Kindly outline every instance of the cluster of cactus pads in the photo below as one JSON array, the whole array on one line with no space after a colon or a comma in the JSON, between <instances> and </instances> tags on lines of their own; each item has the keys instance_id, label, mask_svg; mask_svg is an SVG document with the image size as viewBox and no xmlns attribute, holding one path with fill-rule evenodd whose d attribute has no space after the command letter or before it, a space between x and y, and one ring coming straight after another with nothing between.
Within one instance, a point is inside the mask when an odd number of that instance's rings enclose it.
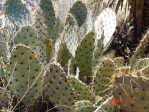
<instances>
[{"instance_id":1,"label":"cluster of cactus pads","mask_svg":"<svg viewBox=\"0 0 149 112\"><path fill-rule=\"evenodd\" d=\"M124 59L121 57L109 57L103 53L104 46L103 39L104 41L104 36L100 39L96 39L97 34L94 30L85 34L84 37L80 37L79 31L86 22L88 11L86 5L80 1L75 2L70 10L65 25L61 24L59 20L55 15L54 8L52 4L52 0L40 0L38 7L35 13L35 22L32 24L26 24L30 22L30 13L22 2L21 0L6 0L6 7L5 14L7 19L15 26L13 30L9 31L9 24L0 36L0 58L0 107L1 111L24 112L24 111L31 112L40 112L44 110L47 112L116 112L148 112L149 98L149 58L142 58L143 53L149 44L149 32L147 32L133 55L129 65L126 65ZM14 36L12 33L6 34L13 31ZM97 40L100 41L96 44ZM41 109L38 107L41 106Z\"/></svg>"}]
</instances>

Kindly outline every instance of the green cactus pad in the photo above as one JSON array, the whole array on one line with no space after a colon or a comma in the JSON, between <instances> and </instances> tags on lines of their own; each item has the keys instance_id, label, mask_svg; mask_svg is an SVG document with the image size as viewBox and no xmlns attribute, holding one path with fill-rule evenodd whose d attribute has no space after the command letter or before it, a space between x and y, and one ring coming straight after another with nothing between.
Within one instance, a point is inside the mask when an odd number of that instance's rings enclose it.
<instances>
[{"instance_id":1,"label":"green cactus pad","mask_svg":"<svg viewBox=\"0 0 149 112\"><path fill-rule=\"evenodd\" d=\"M95 49L94 42L94 38L95 34L92 32L90 32L90 33L86 35L86 36L82 41L78 47L76 51L76 54L75 59L76 63L79 68L80 71L79 76L80 79L83 80L87 77L91 77L92 75L92 62L94 47Z\"/></svg>"},{"instance_id":2,"label":"green cactus pad","mask_svg":"<svg viewBox=\"0 0 149 112\"><path fill-rule=\"evenodd\" d=\"M77 100L87 100L93 102L95 99L94 93L93 93L89 87L90 86L88 86L79 80L75 78L75 77L70 75L69 77L68 75L68 81L73 88L76 94L77 98Z\"/></svg>"},{"instance_id":3,"label":"green cactus pad","mask_svg":"<svg viewBox=\"0 0 149 112\"><path fill-rule=\"evenodd\" d=\"M19 45L13 50L9 65L7 66L8 70L7 72L8 72L6 79L9 87L10 89L19 99L20 100L26 92L29 88L29 90L23 99L23 103L27 105L28 103L34 101L40 94L42 90L41 70L41 66L38 61L35 55L31 49L23 45ZM36 79L39 74L40 78L38 77L37 81ZM33 86L30 85L34 84L33 85ZM35 80L35 84L34 82Z\"/></svg>"},{"instance_id":4,"label":"green cactus pad","mask_svg":"<svg viewBox=\"0 0 149 112\"><path fill-rule=\"evenodd\" d=\"M35 30L37 34L38 39L40 40L39 43L39 51L41 55L40 56L40 61L44 64L45 64L52 58L53 54L54 44L53 46L54 42L51 38L50 40L50 35L48 34L48 30L47 30L48 28L45 23L45 19L42 15L42 11L39 9L37 9L36 16L36 21L34 26L35 28Z\"/></svg>"},{"instance_id":5,"label":"green cactus pad","mask_svg":"<svg viewBox=\"0 0 149 112\"><path fill-rule=\"evenodd\" d=\"M6 54L7 56L7 40L5 38L5 34L1 32L0 33L0 56L7 57Z\"/></svg>"},{"instance_id":6,"label":"green cactus pad","mask_svg":"<svg viewBox=\"0 0 149 112\"><path fill-rule=\"evenodd\" d=\"M63 68L67 67L68 63L68 62L70 59L72 55L70 53L65 43L62 43L59 50L57 54L58 56L57 60L61 65Z\"/></svg>"},{"instance_id":7,"label":"green cactus pad","mask_svg":"<svg viewBox=\"0 0 149 112\"><path fill-rule=\"evenodd\" d=\"M115 67L114 63L111 59L105 58L101 61L101 63L95 76L94 77L93 84L93 88L96 95L101 96L105 96L110 94L110 88L112 81L112 77L114 73L115 69Z\"/></svg>"},{"instance_id":8,"label":"green cactus pad","mask_svg":"<svg viewBox=\"0 0 149 112\"><path fill-rule=\"evenodd\" d=\"M113 102L114 104L127 112L133 111L136 112L148 112L149 98L148 91L149 93L149 79L144 77L136 77L135 73L134 75L123 75L115 78L115 86L113 88L113 94L114 100Z\"/></svg>"},{"instance_id":9,"label":"green cactus pad","mask_svg":"<svg viewBox=\"0 0 149 112\"><path fill-rule=\"evenodd\" d=\"M97 66L100 60L101 57L102 59L104 46L103 42L103 38L100 39L96 41L98 41L97 44L98 45L95 45L94 55L93 60L93 65L96 66Z\"/></svg>"},{"instance_id":10,"label":"green cactus pad","mask_svg":"<svg viewBox=\"0 0 149 112\"><path fill-rule=\"evenodd\" d=\"M39 42L37 38L36 34L33 29L29 26L25 26L27 27L23 27L17 34L14 38L14 42L16 45L19 44L23 44L30 47L31 48L33 49L31 50L37 50L38 46L39 46Z\"/></svg>"},{"instance_id":11,"label":"green cactus pad","mask_svg":"<svg viewBox=\"0 0 149 112\"><path fill-rule=\"evenodd\" d=\"M50 39L46 39L45 42L46 50L45 48L46 54L46 59L48 63L52 58L54 54L54 48L53 41ZM42 49L41 49L39 50L44 50Z\"/></svg>"},{"instance_id":12,"label":"green cactus pad","mask_svg":"<svg viewBox=\"0 0 149 112\"><path fill-rule=\"evenodd\" d=\"M28 26L24 27L17 33L17 34L14 39L14 44L16 44L14 45L21 44L25 45L29 47L35 52L37 56L40 60L42 63L42 61L44 62L45 60L43 61L42 59L46 59L45 49L42 49L45 47L41 47L42 40L38 38L36 33L34 31L32 27Z\"/></svg>"},{"instance_id":13,"label":"green cactus pad","mask_svg":"<svg viewBox=\"0 0 149 112\"><path fill-rule=\"evenodd\" d=\"M80 27L84 24L82 23L85 23L87 16L87 9L84 3L81 2L83 1L79 1L75 2L73 6L70 10L70 14L71 12L77 21L79 27Z\"/></svg>"},{"instance_id":14,"label":"green cactus pad","mask_svg":"<svg viewBox=\"0 0 149 112\"><path fill-rule=\"evenodd\" d=\"M5 16L5 36L8 38L6 38L9 45L12 46L13 45L13 41L16 34L16 33L20 27L19 27L12 22L9 18Z\"/></svg>"},{"instance_id":15,"label":"green cactus pad","mask_svg":"<svg viewBox=\"0 0 149 112\"><path fill-rule=\"evenodd\" d=\"M49 96L49 101L54 103L57 108L60 112L71 112L72 109L73 111L73 106L75 101L75 97L74 92L68 82L67 83L66 75L62 68L59 64L55 63L51 63L48 68L44 77L44 85L45 85L43 90L45 95Z\"/></svg>"},{"instance_id":16,"label":"green cactus pad","mask_svg":"<svg viewBox=\"0 0 149 112\"><path fill-rule=\"evenodd\" d=\"M104 56L108 58L112 58L116 57L116 50L115 49L111 49L111 50L105 53Z\"/></svg>"},{"instance_id":17,"label":"green cactus pad","mask_svg":"<svg viewBox=\"0 0 149 112\"><path fill-rule=\"evenodd\" d=\"M77 67L75 63L75 59L73 57L69 60L68 69L68 75L76 75L77 69Z\"/></svg>"},{"instance_id":18,"label":"green cactus pad","mask_svg":"<svg viewBox=\"0 0 149 112\"><path fill-rule=\"evenodd\" d=\"M37 37L42 40L50 38L49 37L48 33L47 29L48 29L45 23L45 19L44 18L41 10L39 9L38 8L36 12L35 15L36 13L36 18L35 25L34 25L36 33L37 33Z\"/></svg>"},{"instance_id":19,"label":"green cactus pad","mask_svg":"<svg viewBox=\"0 0 149 112\"><path fill-rule=\"evenodd\" d=\"M73 57L75 57L75 52L79 43L80 39L79 41L78 30L78 26L73 16L69 14L66 20L64 31L65 31L64 34L64 39L67 46L69 50Z\"/></svg>"},{"instance_id":20,"label":"green cactus pad","mask_svg":"<svg viewBox=\"0 0 149 112\"><path fill-rule=\"evenodd\" d=\"M134 67L134 69L135 71L143 69L149 66L149 58L142 58L144 59L139 59L141 60L137 61Z\"/></svg>"},{"instance_id":21,"label":"green cactus pad","mask_svg":"<svg viewBox=\"0 0 149 112\"><path fill-rule=\"evenodd\" d=\"M84 100L83 101L79 101L75 103L75 107L74 112L93 112L95 109L92 104L93 103L88 102L90 101Z\"/></svg>"},{"instance_id":22,"label":"green cactus pad","mask_svg":"<svg viewBox=\"0 0 149 112\"><path fill-rule=\"evenodd\" d=\"M136 72L137 74L138 72L138 75L144 76L149 78L149 66L146 67Z\"/></svg>"},{"instance_id":23,"label":"green cactus pad","mask_svg":"<svg viewBox=\"0 0 149 112\"><path fill-rule=\"evenodd\" d=\"M56 40L57 36L58 36L59 28L59 22L57 18L55 17L55 13L52 2L50 1L52 0L40 0L40 4L39 5L42 12L43 16L45 20L45 25L46 23L48 33L50 38L52 38L52 39Z\"/></svg>"},{"instance_id":24,"label":"green cactus pad","mask_svg":"<svg viewBox=\"0 0 149 112\"><path fill-rule=\"evenodd\" d=\"M6 0L5 6L6 6L5 12L6 16L8 16L9 19L15 24L19 26L22 25L20 26L24 25L23 26L27 24L27 23L30 19L29 14L29 12L26 7L22 2L21 0Z\"/></svg>"},{"instance_id":25,"label":"green cactus pad","mask_svg":"<svg viewBox=\"0 0 149 112\"><path fill-rule=\"evenodd\" d=\"M4 79L5 75L5 71L7 70L5 63L5 60L2 58L0 58L0 79Z\"/></svg>"},{"instance_id":26,"label":"green cactus pad","mask_svg":"<svg viewBox=\"0 0 149 112\"><path fill-rule=\"evenodd\" d=\"M109 98L108 98L103 102L98 106L100 107L97 107L96 111L93 112L102 112L106 111L104 112L116 112L114 105L112 104L112 100L113 101L111 97ZM103 111L103 110L104 110L104 111Z\"/></svg>"},{"instance_id":27,"label":"green cactus pad","mask_svg":"<svg viewBox=\"0 0 149 112\"><path fill-rule=\"evenodd\" d=\"M46 40L40 40L39 45L39 54L40 52L39 56L41 56L39 58L41 63L46 64L49 57L50 59L51 55L51 54L48 53L52 52L53 51L48 51L47 47L50 47L48 46L50 41L49 42L45 39ZM51 50L51 49L52 48L48 49ZM48 59L47 56L47 54L48 55Z\"/></svg>"},{"instance_id":28,"label":"green cactus pad","mask_svg":"<svg viewBox=\"0 0 149 112\"><path fill-rule=\"evenodd\" d=\"M39 43L39 47L38 51L39 49L38 55L41 63L43 64L47 64L52 58L54 54L54 45L52 39L43 39L45 40L40 40Z\"/></svg>"},{"instance_id":29,"label":"green cactus pad","mask_svg":"<svg viewBox=\"0 0 149 112\"><path fill-rule=\"evenodd\" d=\"M40 7L43 13L43 16L45 19L48 27L51 28L55 25L56 17L55 18L55 13L51 0L41 0L39 6L40 4Z\"/></svg>"},{"instance_id":30,"label":"green cactus pad","mask_svg":"<svg viewBox=\"0 0 149 112\"><path fill-rule=\"evenodd\" d=\"M115 76L113 77L114 79L116 75L119 76L117 75L125 74L129 74L133 71L131 71L131 67L129 66L122 66L124 67L117 68L115 71Z\"/></svg>"},{"instance_id":31,"label":"green cactus pad","mask_svg":"<svg viewBox=\"0 0 149 112\"><path fill-rule=\"evenodd\" d=\"M114 58L114 61L117 68L123 67L125 65L125 61L123 57L118 57Z\"/></svg>"}]
</instances>

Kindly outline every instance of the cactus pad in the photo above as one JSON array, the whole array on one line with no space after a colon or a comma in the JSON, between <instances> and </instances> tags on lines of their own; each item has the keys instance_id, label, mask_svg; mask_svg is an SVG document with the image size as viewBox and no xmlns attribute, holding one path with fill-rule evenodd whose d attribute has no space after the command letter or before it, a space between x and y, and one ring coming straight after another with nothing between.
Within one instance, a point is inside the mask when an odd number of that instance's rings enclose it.
<instances>
[{"instance_id":1,"label":"cactus pad","mask_svg":"<svg viewBox=\"0 0 149 112\"><path fill-rule=\"evenodd\" d=\"M67 68L68 63L69 59L70 61L71 55L65 43L62 43L59 50L57 55L58 55L57 61L59 62L61 66L65 68L66 66Z\"/></svg>"},{"instance_id":2,"label":"cactus pad","mask_svg":"<svg viewBox=\"0 0 149 112\"><path fill-rule=\"evenodd\" d=\"M39 46L39 42L35 33L34 34L34 30L29 26L25 26L27 27L23 27L21 30L21 32L20 30L14 38L14 42L16 45L19 44L23 44L27 46L28 46L34 50L37 50L37 46Z\"/></svg>"},{"instance_id":3,"label":"cactus pad","mask_svg":"<svg viewBox=\"0 0 149 112\"><path fill-rule=\"evenodd\" d=\"M8 60L2 57L0 57L0 79L4 79L6 75L5 72L7 71L7 64L9 61ZM2 88L2 85L0 84ZM1 82L0 83L1 83Z\"/></svg>"},{"instance_id":4,"label":"cactus pad","mask_svg":"<svg viewBox=\"0 0 149 112\"><path fill-rule=\"evenodd\" d=\"M104 47L104 50L106 50L109 46L111 39L112 36L115 30L117 24L116 15L116 14L112 8L105 8L105 9L101 11L101 12L97 18L95 22L95 31L97 35L97 38L100 39L103 33L104 40L103 38Z\"/></svg>"},{"instance_id":5,"label":"cactus pad","mask_svg":"<svg viewBox=\"0 0 149 112\"><path fill-rule=\"evenodd\" d=\"M137 77L134 75L121 75L123 76L116 77L115 82L115 86L113 88L113 94L114 100L115 105L126 111L131 112L129 111L140 112L148 112L149 98L148 91L149 93L149 79L148 79L144 77Z\"/></svg>"},{"instance_id":6,"label":"cactus pad","mask_svg":"<svg viewBox=\"0 0 149 112\"><path fill-rule=\"evenodd\" d=\"M68 75L76 75L77 69L77 67L75 63L75 59L73 57L69 60L68 67Z\"/></svg>"},{"instance_id":7,"label":"cactus pad","mask_svg":"<svg viewBox=\"0 0 149 112\"><path fill-rule=\"evenodd\" d=\"M5 38L5 34L1 32L0 33L0 56L7 57L7 40Z\"/></svg>"},{"instance_id":8,"label":"cactus pad","mask_svg":"<svg viewBox=\"0 0 149 112\"><path fill-rule=\"evenodd\" d=\"M142 69L136 72L138 75L141 75L149 78L149 66L145 67Z\"/></svg>"},{"instance_id":9,"label":"cactus pad","mask_svg":"<svg viewBox=\"0 0 149 112\"><path fill-rule=\"evenodd\" d=\"M115 70L115 72L116 75L126 74L130 74L131 72L131 67L129 66L125 66L118 68ZM113 78L115 78L114 76Z\"/></svg>"},{"instance_id":10,"label":"cactus pad","mask_svg":"<svg viewBox=\"0 0 149 112\"><path fill-rule=\"evenodd\" d=\"M53 41L50 39L46 39L45 42L46 50L45 48L46 53L46 57L45 57L48 63L49 61L50 60L51 60L54 53L54 48ZM44 50L42 48L40 50ZM44 51L40 51L42 52Z\"/></svg>"},{"instance_id":11,"label":"cactus pad","mask_svg":"<svg viewBox=\"0 0 149 112\"><path fill-rule=\"evenodd\" d=\"M114 73L115 69L115 66L113 61L107 58L104 58L101 62L101 63L95 76L94 75L93 88L94 90L96 95L101 96L105 95L103 96L105 96L109 94L110 92L110 86L112 82L112 77Z\"/></svg>"},{"instance_id":12,"label":"cactus pad","mask_svg":"<svg viewBox=\"0 0 149 112\"><path fill-rule=\"evenodd\" d=\"M125 61L123 57L118 57L114 58L114 61L117 68L123 67L125 65Z\"/></svg>"},{"instance_id":13,"label":"cactus pad","mask_svg":"<svg viewBox=\"0 0 149 112\"><path fill-rule=\"evenodd\" d=\"M66 20L64 34L64 39L67 46L70 52L73 56L74 57L75 56L75 52L79 43L78 28L78 26L73 16L72 15L68 15L67 19Z\"/></svg>"},{"instance_id":14,"label":"cactus pad","mask_svg":"<svg viewBox=\"0 0 149 112\"><path fill-rule=\"evenodd\" d=\"M35 28L35 30L37 34L38 40L39 38L39 47L40 57L40 61L44 64L45 64L52 58L53 54L53 40L48 38L50 37L48 33L48 32L47 28L48 30L48 28L45 23L45 18L43 16L43 12L39 9L37 9L36 14L36 21L34 26Z\"/></svg>"},{"instance_id":15,"label":"cactus pad","mask_svg":"<svg viewBox=\"0 0 149 112\"><path fill-rule=\"evenodd\" d=\"M75 107L74 112L93 112L95 110L92 104L93 103L88 102L90 101L84 100L83 101L79 101L75 103Z\"/></svg>"},{"instance_id":16,"label":"cactus pad","mask_svg":"<svg viewBox=\"0 0 149 112\"><path fill-rule=\"evenodd\" d=\"M41 62L45 62L50 60L51 59L53 55L52 56L53 52L53 45L52 40L48 39L50 40L46 39L42 39L39 37L37 37L36 33L34 31L31 27L27 26L28 27L21 28L23 29L19 32L18 33L14 39L14 43L17 44L23 44L30 47L37 55Z\"/></svg>"},{"instance_id":17,"label":"cactus pad","mask_svg":"<svg viewBox=\"0 0 149 112\"><path fill-rule=\"evenodd\" d=\"M99 39L97 39L97 45L95 45L94 55L93 60L93 65L95 66L99 63L101 56L102 58L104 46L103 42L103 38ZM95 42L96 44L96 40L95 38Z\"/></svg>"},{"instance_id":18,"label":"cactus pad","mask_svg":"<svg viewBox=\"0 0 149 112\"><path fill-rule=\"evenodd\" d=\"M30 19L29 15L29 11L27 10L25 5L23 4L21 0L6 0L5 7L6 5L6 10L5 11L6 17L7 15L9 19L13 22L15 22L13 23L20 26L21 25L22 26L23 24L23 26L27 24Z\"/></svg>"},{"instance_id":19,"label":"cactus pad","mask_svg":"<svg viewBox=\"0 0 149 112\"><path fill-rule=\"evenodd\" d=\"M52 0L40 0L40 4L39 5L42 12L44 19L46 20L44 21L46 26L47 26L47 30L50 38L54 39L55 41L58 35L59 29L59 22L57 18L55 17L55 13L52 2L50 1Z\"/></svg>"},{"instance_id":20,"label":"cactus pad","mask_svg":"<svg viewBox=\"0 0 149 112\"><path fill-rule=\"evenodd\" d=\"M100 103L99 107L97 107L97 109L93 112L117 112L115 109L114 105L112 103L113 99L112 101L112 97L108 98L104 101L105 102ZM120 110L120 112L121 112L121 111Z\"/></svg>"},{"instance_id":21,"label":"cactus pad","mask_svg":"<svg viewBox=\"0 0 149 112\"><path fill-rule=\"evenodd\" d=\"M134 67L134 70L137 70L135 71L143 69L147 67L148 67L149 63L149 58L142 58L144 59L139 59L141 60L137 61Z\"/></svg>"},{"instance_id":22,"label":"cactus pad","mask_svg":"<svg viewBox=\"0 0 149 112\"><path fill-rule=\"evenodd\" d=\"M73 76L69 75L71 76L68 76L68 80L70 84L73 88L75 92L78 99L79 100L87 100L93 102L95 99L94 93L93 93L89 87L90 86L88 86L79 80L78 80Z\"/></svg>"},{"instance_id":23,"label":"cactus pad","mask_svg":"<svg viewBox=\"0 0 149 112\"><path fill-rule=\"evenodd\" d=\"M44 86L45 84L44 91L43 89L45 95L49 96L49 101L54 103L58 110L60 110L60 112L72 112L70 111L74 108L73 107L75 100L75 98L74 93L71 87L67 81L65 72L63 70L60 66L59 64L55 63L51 63L49 66L47 71L44 77Z\"/></svg>"},{"instance_id":24,"label":"cactus pad","mask_svg":"<svg viewBox=\"0 0 149 112\"><path fill-rule=\"evenodd\" d=\"M90 33L86 35L86 36L82 41L78 47L76 51L76 55L75 57L76 63L79 68L80 71L79 76L80 79L83 80L87 77L93 76L92 75L92 62L94 47L95 49L94 42L94 38L95 34L92 32L90 32Z\"/></svg>"},{"instance_id":25,"label":"cactus pad","mask_svg":"<svg viewBox=\"0 0 149 112\"><path fill-rule=\"evenodd\" d=\"M49 38L47 29L48 29L45 23L45 18L41 15L43 15L41 10L39 9L38 8L36 12L35 15L36 13L36 18L35 25L34 25L37 35L38 38L43 40L44 39Z\"/></svg>"},{"instance_id":26,"label":"cactus pad","mask_svg":"<svg viewBox=\"0 0 149 112\"><path fill-rule=\"evenodd\" d=\"M19 99L20 100L28 89L30 89L29 90L25 96L22 101L23 101L24 104L28 104L28 102L31 102L39 96L42 89L42 82L41 77L36 80L37 76L41 74L41 66L36 58L35 54L33 53L31 49L26 47L22 45L19 45L14 48L12 55L10 59L10 63L7 68L8 68L8 73L6 79L8 83L8 85L11 90ZM34 84L31 88L29 87L33 84ZM35 84L34 82L35 80Z\"/></svg>"},{"instance_id":27,"label":"cactus pad","mask_svg":"<svg viewBox=\"0 0 149 112\"><path fill-rule=\"evenodd\" d=\"M84 24L82 23L85 23L87 16L87 9L84 3L81 2L83 1L79 1L75 2L73 6L70 10L70 14L71 12L77 21L79 27L80 27Z\"/></svg>"}]
</instances>

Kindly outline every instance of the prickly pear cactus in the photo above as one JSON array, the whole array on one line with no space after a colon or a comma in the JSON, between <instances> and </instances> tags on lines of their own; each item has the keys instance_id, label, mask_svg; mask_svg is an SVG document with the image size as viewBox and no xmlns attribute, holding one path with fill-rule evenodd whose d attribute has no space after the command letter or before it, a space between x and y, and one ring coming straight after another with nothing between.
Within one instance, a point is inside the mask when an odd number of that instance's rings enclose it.
<instances>
[{"instance_id":1,"label":"prickly pear cactus","mask_svg":"<svg viewBox=\"0 0 149 112\"><path fill-rule=\"evenodd\" d=\"M111 49L111 50L103 55L106 57L111 58L115 58L116 56L116 51L113 49Z\"/></svg>"},{"instance_id":2,"label":"prickly pear cactus","mask_svg":"<svg viewBox=\"0 0 149 112\"><path fill-rule=\"evenodd\" d=\"M39 40L39 45L37 51L38 49L38 53L37 53L39 57L40 62L45 65L51 60L54 55L55 51L54 47L55 47L53 42L52 39L42 39L44 40L40 39Z\"/></svg>"},{"instance_id":3,"label":"prickly pear cactus","mask_svg":"<svg viewBox=\"0 0 149 112\"><path fill-rule=\"evenodd\" d=\"M46 64L47 62L47 54L48 54L50 59L51 55L49 53L52 51L48 51L47 53L47 47L45 47L49 45L48 41L47 43L46 40L40 40L39 43L39 50L40 56L39 54L39 59L41 63Z\"/></svg>"},{"instance_id":4,"label":"prickly pear cactus","mask_svg":"<svg viewBox=\"0 0 149 112\"><path fill-rule=\"evenodd\" d=\"M95 99L94 93L91 91L91 88L79 80L75 78L75 77L70 75L69 77L68 75L68 81L73 88L76 94L77 98L77 100L87 100L93 102Z\"/></svg>"},{"instance_id":5,"label":"prickly pear cactus","mask_svg":"<svg viewBox=\"0 0 149 112\"><path fill-rule=\"evenodd\" d=\"M66 75L62 68L59 64L55 63L51 63L48 68L44 77L44 85L45 85L43 90L45 95L49 96L49 101L54 103L54 104L60 112L71 112L73 110L73 106L75 101L75 97L74 92L68 82L67 83Z\"/></svg>"},{"instance_id":6,"label":"prickly pear cactus","mask_svg":"<svg viewBox=\"0 0 149 112\"><path fill-rule=\"evenodd\" d=\"M95 41L94 36L96 35L92 32L88 33L90 34L87 34L78 47L76 51L76 53L75 60L78 67L80 71L79 76L80 79L83 80L87 77L91 77L92 75L92 64L93 52L95 47L94 44L94 39Z\"/></svg>"},{"instance_id":7,"label":"prickly pear cactus","mask_svg":"<svg viewBox=\"0 0 149 112\"><path fill-rule=\"evenodd\" d=\"M15 45L19 44L23 44L30 47L30 49L31 47L33 51L37 50L38 45L39 47L39 42L37 38L36 34L33 29L29 26L25 26L27 27L23 27L17 34L14 38L14 43Z\"/></svg>"},{"instance_id":8,"label":"prickly pear cactus","mask_svg":"<svg viewBox=\"0 0 149 112\"><path fill-rule=\"evenodd\" d=\"M142 69L136 72L138 75L144 76L149 78L149 74L148 76L149 72L149 66L148 66L146 67L145 67Z\"/></svg>"},{"instance_id":9,"label":"prickly pear cactus","mask_svg":"<svg viewBox=\"0 0 149 112\"><path fill-rule=\"evenodd\" d=\"M112 103L113 100L112 97L108 97L110 98L105 99L105 101L100 104L94 112L116 112L114 105Z\"/></svg>"},{"instance_id":10,"label":"prickly pear cactus","mask_svg":"<svg viewBox=\"0 0 149 112\"><path fill-rule=\"evenodd\" d=\"M50 38L51 38L55 41L58 35L59 29L59 22L57 18L55 17L55 13L52 2L50 1L52 0L40 0L40 4L39 5L43 15L42 16L44 17L45 21L44 20L46 27L47 25L47 30Z\"/></svg>"},{"instance_id":11,"label":"prickly pear cactus","mask_svg":"<svg viewBox=\"0 0 149 112\"><path fill-rule=\"evenodd\" d=\"M10 62L7 67L8 68L7 73L6 79L8 84L7 84L11 91L17 96L19 100L22 100L25 105L28 105L28 102L33 102L40 94L42 90L41 66L38 61L35 55L31 49L23 45L19 45L14 48L12 55L10 59ZM36 79L37 78L39 79Z\"/></svg>"},{"instance_id":12,"label":"prickly pear cactus","mask_svg":"<svg viewBox=\"0 0 149 112\"><path fill-rule=\"evenodd\" d=\"M40 56L40 63L41 61L44 65L45 64L52 58L53 54L54 44L53 46L54 42L53 39L51 39L48 33L48 29L47 31L48 28L45 22L45 18L43 16L43 12L39 9L37 9L36 14L36 21L34 27L37 34L37 38L39 39L39 51L41 55Z\"/></svg>"},{"instance_id":13,"label":"prickly pear cactus","mask_svg":"<svg viewBox=\"0 0 149 112\"><path fill-rule=\"evenodd\" d=\"M7 46L8 42L7 41L4 33L0 32L0 56L7 57L7 53L8 55L7 50Z\"/></svg>"},{"instance_id":14,"label":"prickly pear cactus","mask_svg":"<svg viewBox=\"0 0 149 112\"><path fill-rule=\"evenodd\" d=\"M68 75L76 75L77 69L76 62L75 64L75 59L73 57L69 60L68 67Z\"/></svg>"},{"instance_id":15,"label":"prickly pear cactus","mask_svg":"<svg viewBox=\"0 0 149 112\"><path fill-rule=\"evenodd\" d=\"M103 38L97 40L97 46L95 43L95 48L93 58L93 64L94 66L98 65L99 61L100 63L100 58L102 58L103 54L104 45L103 42ZM95 42L96 44L96 40L95 38Z\"/></svg>"},{"instance_id":16,"label":"prickly pear cactus","mask_svg":"<svg viewBox=\"0 0 149 112\"><path fill-rule=\"evenodd\" d=\"M144 77L149 77L148 73L149 75L149 58L144 58L142 59L138 59L138 60L134 66L132 70L133 70L133 72L137 73L139 75L146 76Z\"/></svg>"},{"instance_id":17,"label":"prickly pear cactus","mask_svg":"<svg viewBox=\"0 0 149 112\"><path fill-rule=\"evenodd\" d=\"M115 60L114 61L116 65L116 68L119 68L125 66L125 61L123 57L117 57L113 59Z\"/></svg>"},{"instance_id":18,"label":"prickly pear cactus","mask_svg":"<svg viewBox=\"0 0 149 112\"><path fill-rule=\"evenodd\" d=\"M3 62L0 62L0 78L3 78L4 77L4 73ZM1 58L0 61L3 61Z\"/></svg>"},{"instance_id":19,"label":"prickly pear cactus","mask_svg":"<svg viewBox=\"0 0 149 112\"><path fill-rule=\"evenodd\" d=\"M69 50L73 57L75 57L75 52L79 43L80 39L79 41L78 30L78 26L73 16L69 14L66 20L64 32L64 39L67 46Z\"/></svg>"},{"instance_id":20,"label":"prickly pear cactus","mask_svg":"<svg viewBox=\"0 0 149 112\"><path fill-rule=\"evenodd\" d=\"M115 73L113 77L114 78L119 75L124 74L129 74L133 71L131 71L131 67L129 66L122 66L124 67L117 68L115 71Z\"/></svg>"},{"instance_id":21,"label":"prickly pear cactus","mask_svg":"<svg viewBox=\"0 0 149 112\"><path fill-rule=\"evenodd\" d=\"M59 50L57 54L58 56L57 60L60 64L62 67L66 67L68 64L68 62L72 56L69 51L65 43L62 43Z\"/></svg>"},{"instance_id":22,"label":"prickly pear cactus","mask_svg":"<svg viewBox=\"0 0 149 112\"><path fill-rule=\"evenodd\" d=\"M45 18L43 16L43 11L42 13L41 9L37 9L36 14L35 12L36 18L36 20L34 26L35 30L37 34L37 37L42 40L48 38L49 38L47 29L48 29L45 23Z\"/></svg>"},{"instance_id":23,"label":"prickly pear cactus","mask_svg":"<svg viewBox=\"0 0 149 112\"><path fill-rule=\"evenodd\" d=\"M148 67L149 63L149 58L144 58L139 60L138 60L134 66L134 70L139 71L137 70L145 69L143 68Z\"/></svg>"},{"instance_id":24,"label":"prickly pear cactus","mask_svg":"<svg viewBox=\"0 0 149 112\"><path fill-rule=\"evenodd\" d=\"M112 81L112 77L114 73L115 69L115 67L114 63L111 59L105 58L101 61L101 63L95 76L94 75L93 85L93 89L96 95L101 96L105 96L110 94L111 89L110 85L111 87Z\"/></svg>"},{"instance_id":25,"label":"prickly pear cactus","mask_svg":"<svg viewBox=\"0 0 149 112\"><path fill-rule=\"evenodd\" d=\"M124 110L125 111L132 112L130 111L137 112L148 112L149 97L148 93L149 89L149 79L144 77L138 77L134 74L135 75L123 75L115 78L115 86L113 88L113 95L114 99L113 102L115 105L116 106Z\"/></svg>"},{"instance_id":26,"label":"prickly pear cactus","mask_svg":"<svg viewBox=\"0 0 149 112\"><path fill-rule=\"evenodd\" d=\"M136 49L132 57L130 63L131 61L131 65L133 68L135 64L139 59L139 58L143 56L146 49L147 49L149 41L149 31L147 31L147 32L143 37L140 43Z\"/></svg>"},{"instance_id":27,"label":"prickly pear cactus","mask_svg":"<svg viewBox=\"0 0 149 112\"><path fill-rule=\"evenodd\" d=\"M84 24L82 23L85 23L87 16L87 9L85 5L82 1L77 1L77 3L76 1L70 10L70 14L71 12L77 21L79 27L80 27Z\"/></svg>"},{"instance_id":28,"label":"prickly pear cactus","mask_svg":"<svg viewBox=\"0 0 149 112\"><path fill-rule=\"evenodd\" d=\"M18 31L19 27L12 22L8 17L5 17L5 35L7 38L6 37L9 47L10 45L10 49L12 47L14 43L13 42L15 36L17 31Z\"/></svg>"},{"instance_id":29,"label":"prickly pear cactus","mask_svg":"<svg viewBox=\"0 0 149 112\"><path fill-rule=\"evenodd\" d=\"M95 109L91 102L90 102L86 100L82 100L84 101L79 101L75 103L75 107L74 112L93 112Z\"/></svg>"},{"instance_id":30,"label":"prickly pear cactus","mask_svg":"<svg viewBox=\"0 0 149 112\"><path fill-rule=\"evenodd\" d=\"M45 40L45 44L46 48L45 46L46 50L45 48L46 53L46 57L42 57L47 60L48 63L52 58L54 54L54 48L53 41L51 39L47 39ZM41 50L45 50L41 48L40 50L42 53L44 51L41 51ZM43 46L44 46L44 45L43 44ZM44 55L43 54L43 56L44 56Z\"/></svg>"},{"instance_id":31,"label":"prickly pear cactus","mask_svg":"<svg viewBox=\"0 0 149 112\"><path fill-rule=\"evenodd\" d=\"M17 34L14 38L14 43L15 45L19 44L23 44L29 47L35 52L37 56L40 60L40 62L44 62L43 63L47 60L50 60L52 56L52 47L51 43L52 43L49 39L49 41L45 39L45 41L43 38L43 40L39 38L35 32L32 27L28 26L24 27L17 33Z\"/></svg>"},{"instance_id":32,"label":"prickly pear cactus","mask_svg":"<svg viewBox=\"0 0 149 112\"><path fill-rule=\"evenodd\" d=\"M26 4L23 4L21 0L6 0L5 7L6 5L5 12L6 15L10 20L11 21L15 24L19 26L24 26L29 23L30 19L29 11L27 9L25 5Z\"/></svg>"},{"instance_id":33,"label":"prickly pear cactus","mask_svg":"<svg viewBox=\"0 0 149 112\"><path fill-rule=\"evenodd\" d=\"M102 34L104 38L103 41L104 45L104 49L108 49L107 48L110 44L112 37L113 34L115 30L117 24L116 21L117 23L116 17L116 13L112 10L114 9L109 8L105 8L99 15L98 17L97 15L97 18L95 22L95 24L94 28L95 26L96 38L99 39L102 37Z\"/></svg>"}]
</instances>

